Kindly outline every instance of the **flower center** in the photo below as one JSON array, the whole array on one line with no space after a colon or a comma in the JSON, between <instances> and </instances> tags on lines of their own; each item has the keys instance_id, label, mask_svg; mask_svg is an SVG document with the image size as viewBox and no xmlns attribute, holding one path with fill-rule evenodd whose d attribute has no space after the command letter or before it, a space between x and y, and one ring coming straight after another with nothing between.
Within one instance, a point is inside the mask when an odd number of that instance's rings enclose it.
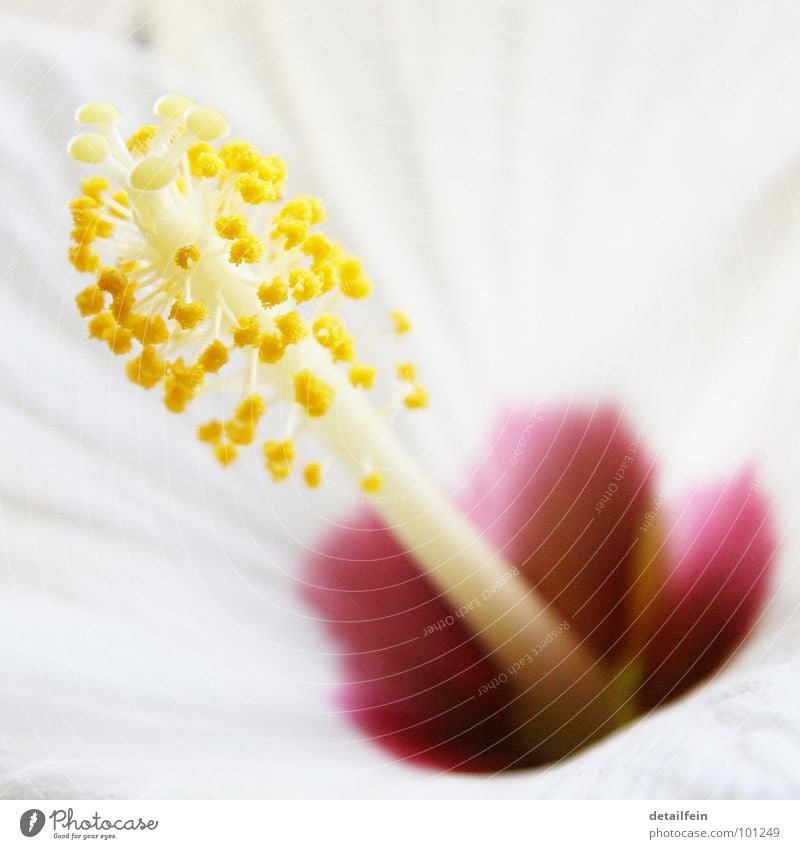
<instances>
[{"instance_id":1,"label":"flower center","mask_svg":"<svg viewBox=\"0 0 800 849\"><path fill-rule=\"evenodd\" d=\"M76 296L91 336L107 343L113 354L126 355L141 346L126 366L127 377L145 389L162 386L164 403L171 412L180 413L211 386L211 376L240 381L239 399L227 417L206 420L198 429L199 439L210 444L219 462L226 465L235 460L240 449L254 442L267 405L280 400L297 406L308 420L325 418L337 394L352 394L373 388L377 367L358 360L356 342L340 312L346 301L367 298L372 288L359 260L317 229L326 216L320 199L304 194L282 201L285 167L279 156L266 155L246 140L222 142L229 125L223 114L178 96L165 96L155 104L156 124L145 124L124 141L117 128L120 115L109 103L91 103L78 110L78 121L93 128L73 139L69 151L76 160L101 166L101 174L82 180L82 195L71 203L74 225L70 258L77 270L93 274L96 280ZM288 478L297 454L290 434L284 433L261 444L266 464L275 482ZM393 376L396 397L411 410L427 406L427 396L411 363L401 363ZM370 458L347 446L346 454L362 468L362 488L374 493L383 483ZM311 488L321 484L323 464L315 458L304 467L303 478ZM395 310L389 317L397 334L407 333L411 326L404 314Z\"/></svg>"}]
</instances>

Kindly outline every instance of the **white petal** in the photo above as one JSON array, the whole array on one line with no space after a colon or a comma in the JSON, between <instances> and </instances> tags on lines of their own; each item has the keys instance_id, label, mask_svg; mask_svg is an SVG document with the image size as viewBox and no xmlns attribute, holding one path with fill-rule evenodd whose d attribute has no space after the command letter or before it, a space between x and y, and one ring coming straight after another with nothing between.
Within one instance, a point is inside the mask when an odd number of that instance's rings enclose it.
<instances>
[{"instance_id":1,"label":"white petal","mask_svg":"<svg viewBox=\"0 0 800 849\"><path fill-rule=\"evenodd\" d=\"M132 388L106 350L88 341L72 300L79 282L66 266L67 203L79 175L63 153L76 103L107 94L122 104L146 104L164 84L160 71L130 77L142 53L28 28L4 30L0 51L12 70L0 85L0 104L12 130L0 148L0 165L9 182L0 213L0 242L5 272L0 312L2 359L3 476L0 485L0 644L0 712L4 716L0 792L5 797L326 795L351 785L354 796L376 770L389 781L396 772L372 746L365 744L333 706L330 649L288 581L314 521L291 485L276 493L251 469L239 468L234 476L219 470L195 441L189 420L164 414L158 400Z\"/></svg>"},{"instance_id":2,"label":"white petal","mask_svg":"<svg viewBox=\"0 0 800 849\"><path fill-rule=\"evenodd\" d=\"M192 40L176 44L167 12L155 34L184 61L207 54L229 93L251 105L261 102L268 122L291 126L293 148L321 183L332 182L334 206L357 238L372 237L364 247L382 282L407 299L419 299L441 344L440 361L450 380L447 408L463 415L447 430L468 444L491 394L514 398L615 395L628 407L662 460L665 493L749 461L767 460L759 482L775 500L785 534L775 599L767 612L765 643L740 659L742 677L775 654L774 641L792 648L785 624L795 617L800 584L796 564L800 469L797 462L797 368L798 262L795 104L800 93L795 18L781 3L760 4L758 11L708 2L686 7L655 0L635 8L581 1L551 10L522 4L390 3L367 7L294 2L249 6L223 20L201 15ZM707 771L716 735L708 733L694 786L698 795L714 792ZM586 756L605 776L626 743L619 739ZM773 783L758 759L751 759L752 781L778 794L790 785ZM773 730L785 742L792 734L786 716ZM748 760L732 746L731 756L745 772ZM693 703L673 707L671 717L697 709ZM796 705L798 694L784 691L782 706ZM582 792L602 792L588 781Z\"/></svg>"}]
</instances>

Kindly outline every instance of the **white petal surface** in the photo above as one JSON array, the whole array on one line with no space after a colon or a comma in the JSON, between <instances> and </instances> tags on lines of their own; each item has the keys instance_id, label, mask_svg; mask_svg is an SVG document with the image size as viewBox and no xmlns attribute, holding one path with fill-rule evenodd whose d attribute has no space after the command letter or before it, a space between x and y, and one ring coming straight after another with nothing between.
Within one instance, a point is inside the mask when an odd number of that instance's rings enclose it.
<instances>
[{"instance_id":1,"label":"white petal surface","mask_svg":"<svg viewBox=\"0 0 800 849\"><path fill-rule=\"evenodd\" d=\"M3 430L0 520L3 568L0 574L0 715L0 796L328 795L352 783L357 789L384 760L332 710L330 651L286 584L301 545L295 533L310 520L290 486L276 495L252 469L241 468L233 478L219 470L195 441L190 422L163 414L156 399L133 390L106 351L88 343L72 302L77 281L64 262L69 223L64 209L79 174L63 153L75 105L100 94L136 107L170 82L162 68L138 73L142 53L89 39L78 42L24 26L5 31L1 50L5 63L0 100L7 119L0 154L5 188L1 224L5 274L1 316L3 375L0 390Z\"/></svg>"},{"instance_id":2,"label":"white petal surface","mask_svg":"<svg viewBox=\"0 0 800 849\"><path fill-rule=\"evenodd\" d=\"M787 4L672 3L569 2L552 9L524 3L397 2L293 3L159 5L148 25L175 73L141 49L19 25L3 28L0 101L6 118L0 140L2 269L0 340L3 431L0 713L0 794L7 796L439 796L624 797L793 796L800 790L800 731L796 562L800 555L796 336L798 251L796 204L800 150L800 24ZM618 397L661 456L667 491L759 453L766 461L762 484L777 497L785 533L778 592L755 641L714 683L566 764L502 779L440 777L387 762L331 708L336 656L287 586L302 550L343 506L331 495L309 504L290 487L277 494L245 463L221 473L194 442L187 417L175 419L128 385L105 351L87 343L71 302L77 283L63 259L68 225L63 208L78 175L62 153L76 103L106 98L141 116L154 96L173 87L228 109L236 127L287 158L293 188L325 196L333 228L368 264L384 306L400 303L417 318L416 353L435 401L430 415L403 428L404 435L441 481L458 482L501 398L516 404L550 397Z\"/></svg>"}]
</instances>

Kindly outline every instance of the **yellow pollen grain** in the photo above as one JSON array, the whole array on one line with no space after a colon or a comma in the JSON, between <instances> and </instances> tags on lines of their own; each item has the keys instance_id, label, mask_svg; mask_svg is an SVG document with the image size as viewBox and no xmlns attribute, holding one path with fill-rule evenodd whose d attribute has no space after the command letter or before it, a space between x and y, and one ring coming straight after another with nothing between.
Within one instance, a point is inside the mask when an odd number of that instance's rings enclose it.
<instances>
[{"instance_id":1,"label":"yellow pollen grain","mask_svg":"<svg viewBox=\"0 0 800 849\"><path fill-rule=\"evenodd\" d=\"M267 462L266 466L271 475L273 482L276 483L286 479L291 473L291 467L289 463L275 462Z\"/></svg>"},{"instance_id":2,"label":"yellow pollen grain","mask_svg":"<svg viewBox=\"0 0 800 849\"><path fill-rule=\"evenodd\" d=\"M220 216L215 219L215 228L218 235L227 240L233 240L242 236L249 232L247 218L243 215L232 215L230 216Z\"/></svg>"},{"instance_id":3,"label":"yellow pollen grain","mask_svg":"<svg viewBox=\"0 0 800 849\"><path fill-rule=\"evenodd\" d=\"M380 491L383 485L383 479L379 472L373 471L361 479L360 484L361 488L366 492L371 494Z\"/></svg>"},{"instance_id":4,"label":"yellow pollen grain","mask_svg":"<svg viewBox=\"0 0 800 849\"><path fill-rule=\"evenodd\" d=\"M306 485L310 488L315 488L319 487L322 481L322 464L319 462L312 462L304 466L303 475Z\"/></svg>"},{"instance_id":5,"label":"yellow pollen grain","mask_svg":"<svg viewBox=\"0 0 800 849\"><path fill-rule=\"evenodd\" d=\"M116 269L108 267L102 269L98 275L97 284L100 289L110 294L114 297L121 295L127 285L127 277Z\"/></svg>"},{"instance_id":6,"label":"yellow pollen grain","mask_svg":"<svg viewBox=\"0 0 800 849\"><path fill-rule=\"evenodd\" d=\"M339 269L340 281L339 285L340 289L345 296L355 299L359 299L367 297L371 291L371 284L364 274L360 262L353 257L349 257L340 263Z\"/></svg>"},{"instance_id":7,"label":"yellow pollen grain","mask_svg":"<svg viewBox=\"0 0 800 849\"><path fill-rule=\"evenodd\" d=\"M169 411L176 414L184 413L189 403L195 397L195 391L189 388L170 381L165 381L165 387L163 399L164 404Z\"/></svg>"},{"instance_id":8,"label":"yellow pollen grain","mask_svg":"<svg viewBox=\"0 0 800 849\"><path fill-rule=\"evenodd\" d=\"M285 281L278 277L275 277L270 284L262 284L258 290L258 296L263 306L268 308L282 304L288 299L288 286Z\"/></svg>"},{"instance_id":9,"label":"yellow pollen grain","mask_svg":"<svg viewBox=\"0 0 800 849\"><path fill-rule=\"evenodd\" d=\"M229 260L232 264L239 265L243 263L251 264L259 261L263 255L264 249L263 243L254 234L248 233L236 239L232 242L229 254Z\"/></svg>"},{"instance_id":10,"label":"yellow pollen grain","mask_svg":"<svg viewBox=\"0 0 800 849\"><path fill-rule=\"evenodd\" d=\"M187 245L181 247L176 251L175 258L175 263L180 267L185 270L189 268L191 263L197 262L200 258L200 253L198 249L195 245Z\"/></svg>"},{"instance_id":11,"label":"yellow pollen grain","mask_svg":"<svg viewBox=\"0 0 800 849\"><path fill-rule=\"evenodd\" d=\"M104 309L104 293L97 285L93 284L83 289L75 298L76 304L82 317L87 317L99 313Z\"/></svg>"},{"instance_id":12,"label":"yellow pollen grain","mask_svg":"<svg viewBox=\"0 0 800 849\"><path fill-rule=\"evenodd\" d=\"M68 258L70 262L78 272L95 272L99 267L101 258L86 245L80 244L69 247Z\"/></svg>"},{"instance_id":13,"label":"yellow pollen grain","mask_svg":"<svg viewBox=\"0 0 800 849\"><path fill-rule=\"evenodd\" d=\"M216 373L228 362L229 358L228 348L219 340L214 340L208 345L200 355L198 359L198 363L206 373Z\"/></svg>"},{"instance_id":14,"label":"yellow pollen grain","mask_svg":"<svg viewBox=\"0 0 800 849\"><path fill-rule=\"evenodd\" d=\"M390 313L390 317L393 323L394 328L394 332L400 335L410 332L412 328L412 325L403 311L395 310Z\"/></svg>"},{"instance_id":15,"label":"yellow pollen grain","mask_svg":"<svg viewBox=\"0 0 800 849\"><path fill-rule=\"evenodd\" d=\"M278 196L278 191L272 182L262 179L255 174L248 173L238 177L236 185L241 197L244 202L253 205L275 201Z\"/></svg>"},{"instance_id":16,"label":"yellow pollen grain","mask_svg":"<svg viewBox=\"0 0 800 849\"><path fill-rule=\"evenodd\" d=\"M226 436L232 443L242 446L250 445L254 441L256 428L255 423L244 421L235 418L226 422L224 426L224 431Z\"/></svg>"},{"instance_id":17,"label":"yellow pollen grain","mask_svg":"<svg viewBox=\"0 0 800 849\"><path fill-rule=\"evenodd\" d=\"M332 249L330 241L321 233L313 233L306 238L303 243L301 248L304 254L311 257L313 265L321 263L331 255Z\"/></svg>"},{"instance_id":18,"label":"yellow pollen grain","mask_svg":"<svg viewBox=\"0 0 800 849\"><path fill-rule=\"evenodd\" d=\"M325 260L327 261L314 265L314 272L320 281L322 287L321 291L323 295L339 285L340 278L337 264L332 260Z\"/></svg>"},{"instance_id":19,"label":"yellow pollen grain","mask_svg":"<svg viewBox=\"0 0 800 849\"><path fill-rule=\"evenodd\" d=\"M263 398L257 394L253 394L242 400L235 410L235 418L241 421L257 423L266 411L266 404Z\"/></svg>"},{"instance_id":20,"label":"yellow pollen grain","mask_svg":"<svg viewBox=\"0 0 800 849\"><path fill-rule=\"evenodd\" d=\"M377 371L376 367L371 365L357 363L352 365L349 371L349 381L354 387L368 390L372 388Z\"/></svg>"},{"instance_id":21,"label":"yellow pollen grain","mask_svg":"<svg viewBox=\"0 0 800 849\"><path fill-rule=\"evenodd\" d=\"M259 350L259 359L263 362L269 364L274 364L280 361L285 351L286 346L282 338L274 334L264 334L261 339Z\"/></svg>"},{"instance_id":22,"label":"yellow pollen grain","mask_svg":"<svg viewBox=\"0 0 800 849\"><path fill-rule=\"evenodd\" d=\"M320 417L326 414L332 403L335 392L334 388L317 377L311 371L306 369L296 374L294 378L296 402L304 408L309 417Z\"/></svg>"},{"instance_id":23,"label":"yellow pollen grain","mask_svg":"<svg viewBox=\"0 0 800 849\"><path fill-rule=\"evenodd\" d=\"M131 381L146 389L152 388L160 382L166 372L166 364L158 355L154 346L146 345L138 356L126 363L126 374Z\"/></svg>"},{"instance_id":24,"label":"yellow pollen grain","mask_svg":"<svg viewBox=\"0 0 800 849\"><path fill-rule=\"evenodd\" d=\"M293 298L298 304L309 301L321 293L321 284L316 275L305 269L293 269L289 275L289 285L291 289Z\"/></svg>"},{"instance_id":25,"label":"yellow pollen grain","mask_svg":"<svg viewBox=\"0 0 800 849\"><path fill-rule=\"evenodd\" d=\"M261 330L258 316L255 315L251 316L243 316L238 318L238 327L234 328L232 334L234 343L237 347L258 346L261 340Z\"/></svg>"},{"instance_id":26,"label":"yellow pollen grain","mask_svg":"<svg viewBox=\"0 0 800 849\"><path fill-rule=\"evenodd\" d=\"M263 449L265 457L268 461L283 462L291 463L294 459L295 453L293 442L289 438L281 441L268 440L263 445Z\"/></svg>"},{"instance_id":27,"label":"yellow pollen grain","mask_svg":"<svg viewBox=\"0 0 800 849\"><path fill-rule=\"evenodd\" d=\"M279 156L270 154L269 155L261 156L255 170L256 174L264 181L272 183L276 188L279 193L286 176L286 167L284 162Z\"/></svg>"},{"instance_id":28,"label":"yellow pollen grain","mask_svg":"<svg viewBox=\"0 0 800 849\"><path fill-rule=\"evenodd\" d=\"M236 448L231 442L220 442L215 445L214 452L216 458L221 465L227 466L234 462L238 453Z\"/></svg>"},{"instance_id":29,"label":"yellow pollen grain","mask_svg":"<svg viewBox=\"0 0 800 849\"><path fill-rule=\"evenodd\" d=\"M200 425L197 430L198 440L212 444L216 443L221 439L223 432L223 428L222 423L217 420L211 420Z\"/></svg>"},{"instance_id":30,"label":"yellow pollen grain","mask_svg":"<svg viewBox=\"0 0 800 849\"><path fill-rule=\"evenodd\" d=\"M110 188L110 184L106 178L100 175L82 179L80 184L84 195L91 198L99 204L101 202L102 194Z\"/></svg>"},{"instance_id":31,"label":"yellow pollen grain","mask_svg":"<svg viewBox=\"0 0 800 849\"><path fill-rule=\"evenodd\" d=\"M125 284L124 288L117 294L113 295L110 310L117 320L120 325L127 327L132 317L132 310L136 303L136 283L130 282Z\"/></svg>"},{"instance_id":32,"label":"yellow pollen grain","mask_svg":"<svg viewBox=\"0 0 800 849\"><path fill-rule=\"evenodd\" d=\"M316 319L312 328L312 332L315 339L321 346L329 350L334 361L351 362L355 357L355 343L353 337L349 334L343 321L340 317L329 314L323 314Z\"/></svg>"},{"instance_id":33,"label":"yellow pollen grain","mask_svg":"<svg viewBox=\"0 0 800 849\"><path fill-rule=\"evenodd\" d=\"M91 337L105 342L116 330L117 325L114 317L109 313L105 312L94 316L89 323L88 328Z\"/></svg>"},{"instance_id":34,"label":"yellow pollen grain","mask_svg":"<svg viewBox=\"0 0 800 849\"><path fill-rule=\"evenodd\" d=\"M257 147L249 142L238 140L231 140L223 145L218 152L224 164L229 170L242 173L256 169L260 162L261 157Z\"/></svg>"},{"instance_id":35,"label":"yellow pollen grain","mask_svg":"<svg viewBox=\"0 0 800 849\"><path fill-rule=\"evenodd\" d=\"M168 410L174 413L182 413L194 398L204 379L204 372L199 365L187 365L181 356L174 361L168 364L164 384L164 394L163 401Z\"/></svg>"},{"instance_id":36,"label":"yellow pollen grain","mask_svg":"<svg viewBox=\"0 0 800 849\"><path fill-rule=\"evenodd\" d=\"M258 423L267 408L262 396L254 394L245 399L238 405L232 418L224 426L225 434L230 441L238 445L250 445L254 440Z\"/></svg>"},{"instance_id":37,"label":"yellow pollen grain","mask_svg":"<svg viewBox=\"0 0 800 849\"><path fill-rule=\"evenodd\" d=\"M413 382L416 378L416 370L414 365L409 362L398 364L396 372L399 379L409 382Z\"/></svg>"},{"instance_id":38,"label":"yellow pollen grain","mask_svg":"<svg viewBox=\"0 0 800 849\"><path fill-rule=\"evenodd\" d=\"M105 312L94 315L89 323L89 330L90 336L107 343L110 350L117 355L128 353L132 348L133 336L130 330L119 326L112 313Z\"/></svg>"},{"instance_id":39,"label":"yellow pollen grain","mask_svg":"<svg viewBox=\"0 0 800 849\"><path fill-rule=\"evenodd\" d=\"M307 237L310 226L323 221L325 216L324 207L320 199L308 195L301 195L294 198L285 204L275 217L271 237L277 241L283 239L285 248L290 249L303 244Z\"/></svg>"},{"instance_id":40,"label":"yellow pollen grain","mask_svg":"<svg viewBox=\"0 0 800 849\"><path fill-rule=\"evenodd\" d=\"M306 222L295 219L286 219L278 221L272 231L271 234L272 239L276 241L283 239L283 246L286 250L290 250L302 244L308 233L309 226Z\"/></svg>"},{"instance_id":41,"label":"yellow pollen grain","mask_svg":"<svg viewBox=\"0 0 800 849\"><path fill-rule=\"evenodd\" d=\"M161 344L167 341L169 337L169 332L166 324L161 315L153 315L137 314L132 317L129 324L130 329L137 340L144 345L150 345Z\"/></svg>"},{"instance_id":42,"label":"yellow pollen grain","mask_svg":"<svg viewBox=\"0 0 800 849\"><path fill-rule=\"evenodd\" d=\"M275 324L281 335L284 345L296 344L303 340L308 334L308 330L300 315L297 311L293 310L275 318Z\"/></svg>"},{"instance_id":43,"label":"yellow pollen grain","mask_svg":"<svg viewBox=\"0 0 800 849\"><path fill-rule=\"evenodd\" d=\"M187 159L189 166L189 170L192 176L198 178L210 178L218 176L224 167L224 163L214 147L204 142L200 142L190 147L187 151Z\"/></svg>"},{"instance_id":44,"label":"yellow pollen grain","mask_svg":"<svg viewBox=\"0 0 800 849\"><path fill-rule=\"evenodd\" d=\"M285 204L278 214L278 219L294 219L303 221L309 224L316 224L324 220L325 216L324 206L321 200L317 197L309 195L297 195Z\"/></svg>"},{"instance_id":45,"label":"yellow pollen grain","mask_svg":"<svg viewBox=\"0 0 800 849\"><path fill-rule=\"evenodd\" d=\"M428 396L426 391L421 385L415 385L411 392L404 399L405 406L410 409L420 409L428 406Z\"/></svg>"},{"instance_id":46,"label":"yellow pollen grain","mask_svg":"<svg viewBox=\"0 0 800 849\"><path fill-rule=\"evenodd\" d=\"M183 330L193 329L207 317L207 309L205 305L202 301L192 301L188 302L184 301L182 297L178 297L172 305L169 312L168 317L176 321Z\"/></svg>"},{"instance_id":47,"label":"yellow pollen grain","mask_svg":"<svg viewBox=\"0 0 800 849\"><path fill-rule=\"evenodd\" d=\"M147 154L150 148L152 140L158 130L157 126L153 124L146 124L141 127L125 142L129 152L135 155L143 155Z\"/></svg>"},{"instance_id":48,"label":"yellow pollen grain","mask_svg":"<svg viewBox=\"0 0 800 849\"><path fill-rule=\"evenodd\" d=\"M268 440L263 445L263 451L267 468L275 482L286 479L291 471L291 467L295 457L295 449L292 441L288 439L281 441Z\"/></svg>"}]
</instances>

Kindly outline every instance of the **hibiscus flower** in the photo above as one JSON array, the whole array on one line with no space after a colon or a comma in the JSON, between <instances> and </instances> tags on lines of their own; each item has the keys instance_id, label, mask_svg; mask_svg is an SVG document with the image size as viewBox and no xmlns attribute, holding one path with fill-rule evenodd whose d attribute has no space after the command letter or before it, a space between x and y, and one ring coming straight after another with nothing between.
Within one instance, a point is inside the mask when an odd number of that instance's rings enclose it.
<instances>
[{"instance_id":1,"label":"hibiscus flower","mask_svg":"<svg viewBox=\"0 0 800 849\"><path fill-rule=\"evenodd\" d=\"M524 666L536 664L564 628L577 628L598 659L614 668L623 665L630 677L626 719L676 697L715 670L742 641L761 609L775 546L767 505L748 470L723 483L702 487L666 506L655 501L652 468L639 435L628 427L617 410L608 407L591 411L551 409L510 416L494 439L463 497L467 511L564 618L561 625L507 668L485 652L465 625L469 606L454 609L436 594L392 534L375 516L366 517L359 527L337 532L314 559L306 595L328 620L330 633L346 647L344 662L348 683L341 692L341 704L373 739L397 756L445 769L487 771L535 765L543 760L542 753L529 745L515 704L519 697L514 680ZM473 601L479 607L492 592L492 585Z\"/></svg>"},{"instance_id":2,"label":"hibiscus flower","mask_svg":"<svg viewBox=\"0 0 800 849\"><path fill-rule=\"evenodd\" d=\"M580 7L572 16L517 7L463 12L456 27L447 8L412 7L408 18L383 19L391 7L313 9L313 15L244 8L231 15L194 9L190 37L174 6L151 22L151 33L176 64L156 68L147 50L20 25L4 31L5 55L16 60L2 87L13 130L1 149L11 179L2 219L7 261L2 314L8 432L4 495L4 790L6 795L627 796L791 795L795 788L794 679L793 482L792 281L792 195L784 178L796 141L788 104L794 95L790 60L770 39L792 40L776 6L762 29L734 14L723 37L699 11L663 19L626 10L610 25ZM537 491L518 513L464 493L475 456L498 470L490 422L511 403L500 430L514 446L532 411L586 433L586 456L600 461L596 428L609 428L624 445L640 435L632 476L651 472L641 498L610 499L607 516L621 516L634 504L658 515L643 536L663 542L669 575L678 569L689 593L663 603L667 632L683 637L644 667L654 705L699 681L735 647L758 610L761 517L767 505L782 543L763 617L723 672L559 766L469 779L408 761L441 741L428 733L415 740L393 720L387 729L398 760L376 742L375 701L362 676L346 675L349 716L335 701L351 651L330 637L318 620L344 620L328 605L320 616L297 596L298 581L312 594L325 584L301 569L311 546L352 558L349 534L329 548L330 526L352 523L348 492L285 486L278 500L264 473L243 464L219 471L181 422L132 392L98 347L84 342L63 267L64 209L76 177L61 153L76 103L99 97L141 110L157 93L171 88L226 107L244 132L287 158L300 186L326 197L336 235L364 259L387 309L399 299L416 318L411 360L425 365L431 409L397 430L441 487L469 507L489 535L535 525L549 491ZM715 577L717 595L689 564L715 563L746 586L738 609ZM514 473L532 487L531 463L556 436L539 424ZM469 744L464 758L435 751L436 764L467 768L486 747ZM685 624L708 607L714 644ZM732 516L746 515L752 547L744 551ZM719 549L736 538L721 560L696 551L693 541ZM516 554L527 562L535 547L529 540ZM617 452L610 449L607 469L617 475Z\"/></svg>"}]
</instances>

